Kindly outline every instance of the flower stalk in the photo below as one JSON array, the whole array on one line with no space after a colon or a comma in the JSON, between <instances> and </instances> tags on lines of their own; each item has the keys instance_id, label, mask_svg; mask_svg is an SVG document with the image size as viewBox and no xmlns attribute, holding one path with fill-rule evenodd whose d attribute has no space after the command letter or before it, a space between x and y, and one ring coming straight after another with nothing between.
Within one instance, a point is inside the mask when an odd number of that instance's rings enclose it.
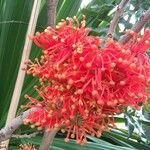
<instances>
[{"instance_id":1,"label":"flower stalk","mask_svg":"<svg viewBox=\"0 0 150 150\"><path fill-rule=\"evenodd\" d=\"M139 20L139 22L138 20L136 24L135 22L135 25L130 29L133 31L137 33L141 31L141 30L144 26L150 19L150 9L149 9L143 14L142 15ZM133 37L131 33L132 32L128 32L120 38L119 43L121 44L125 44Z\"/></svg>"},{"instance_id":2,"label":"flower stalk","mask_svg":"<svg viewBox=\"0 0 150 150\"><path fill-rule=\"evenodd\" d=\"M40 146L39 150L49 150L49 149L53 142L55 136L57 132L57 131L52 128L50 129L52 130L46 131L45 130L44 135Z\"/></svg>"},{"instance_id":3,"label":"flower stalk","mask_svg":"<svg viewBox=\"0 0 150 150\"><path fill-rule=\"evenodd\" d=\"M59 0L46 0L47 12L47 25L53 27L55 26L56 18L56 12L58 1ZM57 132L58 131L55 131L52 127L50 131L47 131L47 129L45 129L44 135L42 139L42 142L41 142L39 150L48 150L50 147Z\"/></svg>"},{"instance_id":4,"label":"flower stalk","mask_svg":"<svg viewBox=\"0 0 150 150\"><path fill-rule=\"evenodd\" d=\"M32 112L38 110L34 108L32 108L24 112L15 118L11 120L7 125L6 123L6 126L0 130L0 144L3 140L4 141L8 139L12 136L12 134L19 126L23 124L24 119L28 117L31 113Z\"/></svg>"},{"instance_id":5,"label":"flower stalk","mask_svg":"<svg viewBox=\"0 0 150 150\"><path fill-rule=\"evenodd\" d=\"M127 5L127 4L129 0L122 0L118 6L117 7L116 13L115 14L110 24L110 26L108 30L107 37L106 35L107 38L112 37L118 23L120 18L122 15L126 5Z\"/></svg>"}]
</instances>

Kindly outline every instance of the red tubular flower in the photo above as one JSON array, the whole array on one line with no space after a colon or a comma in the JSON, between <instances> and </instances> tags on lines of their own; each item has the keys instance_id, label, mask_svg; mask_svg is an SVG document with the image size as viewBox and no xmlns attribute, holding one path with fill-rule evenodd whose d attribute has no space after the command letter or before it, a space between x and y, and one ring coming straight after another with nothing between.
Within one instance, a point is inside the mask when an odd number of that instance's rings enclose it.
<instances>
[{"instance_id":1,"label":"red tubular flower","mask_svg":"<svg viewBox=\"0 0 150 150\"><path fill-rule=\"evenodd\" d=\"M146 30L145 34L139 39L130 41L125 45L121 45L117 42L111 39L107 40L104 46L101 44L101 40L97 37L88 35L90 30L85 27L85 19L80 24L76 18L67 18L67 21L63 20L54 28L48 27L43 33L38 33L33 37L31 38L37 46L41 48L43 54L39 60L35 58L35 63L29 61L27 73L40 77L41 88L34 87L41 98L39 101L34 98L29 96L25 96L30 100L26 106L27 107L34 107L38 108L38 111L32 113L24 122L26 124L30 123L32 128L36 127L40 130L46 127L50 129L52 127L57 130L61 129L68 132L65 141L69 141L69 137L76 138L77 143L83 144L86 143L86 133L93 135L100 136L103 130L109 130L109 125L114 126L113 116L117 113L123 112L123 107L130 106L139 110L139 104L147 102L148 96L147 88L150 81L150 60L146 53L146 49L150 46L149 42L150 30ZM134 38L138 37L136 34Z\"/></svg>"},{"instance_id":2,"label":"red tubular flower","mask_svg":"<svg viewBox=\"0 0 150 150\"><path fill-rule=\"evenodd\" d=\"M37 150L33 145L28 143L29 144L22 144L20 145L20 149L18 150Z\"/></svg>"}]
</instances>

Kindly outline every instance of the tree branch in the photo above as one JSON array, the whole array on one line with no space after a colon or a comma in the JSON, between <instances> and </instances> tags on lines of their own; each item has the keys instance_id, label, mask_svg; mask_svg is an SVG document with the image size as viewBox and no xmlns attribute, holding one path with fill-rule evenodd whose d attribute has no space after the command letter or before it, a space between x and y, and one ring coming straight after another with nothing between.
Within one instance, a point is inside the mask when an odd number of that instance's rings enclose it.
<instances>
[{"instance_id":1,"label":"tree branch","mask_svg":"<svg viewBox=\"0 0 150 150\"><path fill-rule=\"evenodd\" d=\"M52 27L54 27L56 20L56 12L58 1L59 0L46 0L47 10L47 18L48 16L47 24ZM57 132L57 131L52 128L51 129L50 131L46 131L46 128L44 134L39 150L49 150L50 147Z\"/></svg>"},{"instance_id":2,"label":"tree branch","mask_svg":"<svg viewBox=\"0 0 150 150\"><path fill-rule=\"evenodd\" d=\"M27 134L20 135L16 134L12 134L12 136L11 137L19 139L20 138L29 138L36 137L36 135L37 135L41 132L33 132L35 133Z\"/></svg>"},{"instance_id":3,"label":"tree branch","mask_svg":"<svg viewBox=\"0 0 150 150\"><path fill-rule=\"evenodd\" d=\"M41 144L39 150L49 150L49 148L51 145L57 132L56 130L52 129L49 131L45 131L44 134Z\"/></svg>"},{"instance_id":4,"label":"tree branch","mask_svg":"<svg viewBox=\"0 0 150 150\"><path fill-rule=\"evenodd\" d=\"M32 108L24 112L19 116L13 119L10 123L6 124L6 126L0 130L0 142L4 141L10 138L12 134L19 126L23 124L23 121L26 117L30 115L30 113L37 110L36 108Z\"/></svg>"},{"instance_id":5,"label":"tree branch","mask_svg":"<svg viewBox=\"0 0 150 150\"><path fill-rule=\"evenodd\" d=\"M150 9L148 9L140 18L138 22L131 28L131 30L137 33L140 31L147 22L149 19L150 21ZM124 44L126 44L132 37L131 33L129 32L127 33L121 37L121 40L120 38L119 43Z\"/></svg>"},{"instance_id":6,"label":"tree branch","mask_svg":"<svg viewBox=\"0 0 150 150\"><path fill-rule=\"evenodd\" d=\"M130 23L131 18L134 13L138 10L142 1L143 0L136 0L136 3L133 10L132 9L128 17L127 22ZM123 31L123 32L126 31L127 28L125 27Z\"/></svg>"},{"instance_id":7,"label":"tree branch","mask_svg":"<svg viewBox=\"0 0 150 150\"><path fill-rule=\"evenodd\" d=\"M109 38L107 37L112 37L117 25L119 20L123 13L125 7L129 0L122 0L118 6L117 5L117 10L110 24L110 26L108 30L108 33L106 37Z\"/></svg>"},{"instance_id":8,"label":"tree branch","mask_svg":"<svg viewBox=\"0 0 150 150\"><path fill-rule=\"evenodd\" d=\"M58 0L46 0L47 10L47 16L48 20L47 21L47 25L52 27L56 24L55 23L56 18L55 20L56 16L56 12Z\"/></svg>"}]
</instances>

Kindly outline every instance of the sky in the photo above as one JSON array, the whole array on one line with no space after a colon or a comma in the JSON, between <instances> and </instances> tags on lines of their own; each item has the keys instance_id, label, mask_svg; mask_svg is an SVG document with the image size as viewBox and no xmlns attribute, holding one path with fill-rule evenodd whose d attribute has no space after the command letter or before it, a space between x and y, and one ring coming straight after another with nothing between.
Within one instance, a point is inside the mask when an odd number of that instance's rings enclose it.
<instances>
[{"instance_id":1,"label":"sky","mask_svg":"<svg viewBox=\"0 0 150 150\"><path fill-rule=\"evenodd\" d=\"M86 6L91 0L82 0L81 7L82 8Z\"/></svg>"}]
</instances>

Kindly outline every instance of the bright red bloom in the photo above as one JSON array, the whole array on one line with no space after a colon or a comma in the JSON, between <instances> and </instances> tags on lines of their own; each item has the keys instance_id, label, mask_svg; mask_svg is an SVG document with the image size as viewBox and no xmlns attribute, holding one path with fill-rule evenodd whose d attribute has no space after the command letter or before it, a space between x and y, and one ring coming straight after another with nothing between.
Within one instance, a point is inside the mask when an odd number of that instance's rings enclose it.
<instances>
[{"instance_id":1,"label":"bright red bloom","mask_svg":"<svg viewBox=\"0 0 150 150\"><path fill-rule=\"evenodd\" d=\"M18 150L37 150L34 146L34 145L27 143L29 144L22 144L20 145L20 149Z\"/></svg>"},{"instance_id":2,"label":"bright red bloom","mask_svg":"<svg viewBox=\"0 0 150 150\"><path fill-rule=\"evenodd\" d=\"M109 118L119 112L122 112L124 107L129 106L139 109L139 104L146 102L149 96L147 90L148 84L150 81L150 60L146 53L146 49L150 46L149 42L150 32L150 28L146 31L142 38L136 40L137 36L125 45L121 45L117 42L111 39L102 44L100 38L88 35L90 30L84 27L85 25L85 20L83 20L80 25L76 18L67 18L67 21L64 20L57 25L55 29L48 27L44 32L35 34L35 36L30 38L42 49L43 55L39 61L36 59L34 64L29 60L27 73L35 75L40 78L41 88L34 87L42 99L39 101L29 96L26 97L30 100L26 107L35 107L39 108L37 112L33 112L25 122L26 123L32 123L31 127L38 126L39 130L47 126L49 128L54 127L56 130L64 128L68 133L66 139L67 142L70 136L77 139L77 143L84 144L86 141L86 133L99 136L103 130L109 130L108 125L112 124L114 127L114 120Z\"/></svg>"}]
</instances>

